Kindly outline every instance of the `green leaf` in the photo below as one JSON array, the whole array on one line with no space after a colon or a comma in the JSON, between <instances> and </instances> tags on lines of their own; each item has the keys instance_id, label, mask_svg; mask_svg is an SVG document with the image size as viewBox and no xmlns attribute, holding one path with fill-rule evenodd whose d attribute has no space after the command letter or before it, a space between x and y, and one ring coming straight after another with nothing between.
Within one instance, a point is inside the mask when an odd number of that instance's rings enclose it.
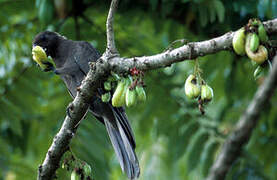
<instances>
[{"instance_id":1,"label":"green leaf","mask_svg":"<svg viewBox=\"0 0 277 180\"><path fill-rule=\"evenodd\" d=\"M209 137L209 135L207 131L203 129L201 129L192 137L187 153L187 159L188 167L188 171L192 171L194 169L198 166L202 151L203 151L203 148Z\"/></svg>"},{"instance_id":2,"label":"green leaf","mask_svg":"<svg viewBox=\"0 0 277 180\"><path fill-rule=\"evenodd\" d=\"M203 27L207 25L208 21L208 11L207 7L201 6L199 6L199 10L197 11L199 11L200 25Z\"/></svg>"},{"instance_id":3,"label":"green leaf","mask_svg":"<svg viewBox=\"0 0 277 180\"><path fill-rule=\"evenodd\" d=\"M223 4L220 0L214 0L213 2L215 10L217 14L217 16L219 20L219 22L223 22L224 21L225 13L225 8Z\"/></svg>"},{"instance_id":4,"label":"green leaf","mask_svg":"<svg viewBox=\"0 0 277 180\"><path fill-rule=\"evenodd\" d=\"M214 7L213 3L209 3L208 6L209 7L210 21L212 23L215 21L216 17L216 11Z\"/></svg>"},{"instance_id":5,"label":"green leaf","mask_svg":"<svg viewBox=\"0 0 277 180\"><path fill-rule=\"evenodd\" d=\"M219 142L213 139L210 139L206 144L204 148L203 153L202 153L200 162L201 166L201 171L203 176L206 177L212 164L215 159L215 155L218 148L220 144L219 143Z\"/></svg>"}]
</instances>

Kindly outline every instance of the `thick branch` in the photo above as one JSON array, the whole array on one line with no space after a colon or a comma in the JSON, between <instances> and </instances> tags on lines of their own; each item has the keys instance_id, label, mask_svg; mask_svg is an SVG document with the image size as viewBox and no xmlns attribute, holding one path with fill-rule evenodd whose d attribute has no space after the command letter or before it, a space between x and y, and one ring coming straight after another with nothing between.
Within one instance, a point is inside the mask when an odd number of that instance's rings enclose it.
<instances>
[{"instance_id":1,"label":"thick branch","mask_svg":"<svg viewBox=\"0 0 277 180\"><path fill-rule=\"evenodd\" d=\"M135 67L141 70L148 70L166 67L174 63L196 58L200 56L204 56L209 54L213 54L223 50L232 50L232 41L234 34L233 32L229 32L217 38L199 42L192 42L182 46L173 50L169 50L165 52L158 54L150 56L137 57L125 58L113 58L111 62L109 62L111 66L114 66L113 70L119 72L127 72L129 68ZM277 19L264 22L264 26L269 34L277 33Z\"/></svg>"},{"instance_id":2,"label":"thick branch","mask_svg":"<svg viewBox=\"0 0 277 180\"><path fill-rule=\"evenodd\" d=\"M207 180L220 180L224 179L229 169L234 162L239 156L243 146L247 143L251 136L251 134L257 123L259 119L259 115L264 108L264 106L273 94L274 91L277 85L277 56L275 56L273 68L269 75L266 79L264 83L259 88L256 93L254 98L243 115L238 122L235 129L225 142L221 151L212 167L209 175Z\"/></svg>"},{"instance_id":3,"label":"thick branch","mask_svg":"<svg viewBox=\"0 0 277 180\"><path fill-rule=\"evenodd\" d=\"M113 54L117 54L117 50L115 45L114 32L113 28L114 16L115 12L117 8L118 2L118 0L112 0L108 15L106 23L107 35L107 47L106 52L109 53Z\"/></svg>"},{"instance_id":4,"label":"thick branch","mask_svg":"<svg viewBox=\"0 0 277 180\"><path fill-rule=\"evenodd\" d=\"M58 169L60 161L63 155L68 148L71 140L76 132L79 121L83 118L87 111L88 107L88 102L91 98L96 90L100 85L100 81L102 76L107 72L103 71L106 69L106 64L103 63L102 59L99 59L97 63L91 66L93 66L86 77L83 81L78 91L77 95L73 101L68 107L70 115L71 116L67 115L61 128L55 137L46 155L46 157L43 163L39 168L38 177L37 179L42 180L48 180L53 179L55 175L55 171Z\"/></svg>"},{"instance_id":5,"label":"thick branch","mask_svg":"<svg viewBox=\"0 0 277 180\"><path fill-rule=\"evenodd\" d=\"M110 73L110 71L121 72L129 72L130 68L136 67L141 70L148 70L155 69L171 65L171 64L189 59L193 59L197 57L218 52L222 50L226 50L231 49L231 42L234 34L230 32L220 37L206 41L190 43L179 48L159 54L151 56L124 58L117 56L111 56L117 52L115 47L112 23L113 25L113 15L117 4L117 0L113 0L111 6L107 20L107 47L106 51L98 61L93 65L83 82L73 102L69 106L71 116L66 116L63 124L57 135L55 137L46 155L46 157L43 163L39 168L38 179L41 180L48 180L53 178L58 167L62 156L68 147L73 136L77 129L77 125L84 116L87 111L89 101L98 87L100 88L101 78ZM277 19L265 22L265 26L269 33L277 32Z\"/></svg>"}]
</instances>

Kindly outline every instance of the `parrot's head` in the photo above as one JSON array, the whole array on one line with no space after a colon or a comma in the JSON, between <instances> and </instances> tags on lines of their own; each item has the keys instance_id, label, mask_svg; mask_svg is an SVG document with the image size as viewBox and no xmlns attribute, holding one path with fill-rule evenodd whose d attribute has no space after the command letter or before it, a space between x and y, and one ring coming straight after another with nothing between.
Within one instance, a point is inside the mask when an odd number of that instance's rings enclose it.
<instances>
[{"instance_id":1,"label":"parrot's head","mask_svg":"<svg viewBox=\"0 0 277 180\"><path fill-rule=\"evenodd\" d=\"M55 32L48 31L44 31L36 35L33 41L32 45L33 47L38 46L42 47L46 53L47 57L48 56L54 57L55 56L56 48L57 48L60 41L63 37L57 33Z\"/></svg>"}]
</instances>

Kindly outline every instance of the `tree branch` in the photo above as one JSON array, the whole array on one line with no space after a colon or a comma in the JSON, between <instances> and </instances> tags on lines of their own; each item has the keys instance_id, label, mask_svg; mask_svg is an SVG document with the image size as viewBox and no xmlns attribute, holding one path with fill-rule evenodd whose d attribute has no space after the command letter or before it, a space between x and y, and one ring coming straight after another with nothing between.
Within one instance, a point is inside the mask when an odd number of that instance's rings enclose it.
<instances>
[{"instance_id":1,"label":"tree branch","mask_svg":"<svg viewBox=\"0 0 277 180\"><path fill-rule=\"evenodd\" d=\"M128 72L128 69L135 67L141 70L148 70L160 68L163 68L177 62L194 59L198 57L216 53L223 50L232 50L232 41L234 34L233 32L229 32L217 38L199 42L192 42L175 49L166 51L162 53L150 56L137 57L125 58L112 58L114 59L108 63L113 67L113 71L122 72ZM264 22L265 29L266 29L268 34L277 33L277 19Z\"/></svg>"},{"instance_id":2,"label":"tree branch","mask_svg":"<svg viewBox=\"0 0 277 180\"><path fill-rule=\"evenodd\" d=\"M55 137L47 153L42 165L40 165L37 180L49 180L55 178L55 172L59 167L60 161L63 155L68 148L71 140L73 137L77 129L77 124L78 126L80 120L84 117L87 111L88 107L88 103L91 98L96 90L100 85L101 79L107 72L105 72L106 66L103 62L101 57L96 64L91 64L92 67L85 79L83 81L74 100L70 103L68 107L70 115L67 115L61 128Z\"/></svg>"},{"instance_id":3,"label":"tree branch","mask_svg":"<svg viewBox=\"0 0 277 180\"><path fill-rule=\"evenodd\" d=\"M118 0L112 0L108 15L106 23L107 35L107 45L106 52L109 53L114 54L118 54L115 44L114 35L113 24L114 18L114 14L117 8L118 2Z\"/></svg>"},{"instance_id":4,"label":"tree branch","mask_svg":"<svg viewBox=\"0 0 277 180\"><path fill-rule=\"evenodd\" d=\"M233 33L230 32L220 37L206 41L190 43L174 50L164 52L160 54L149 56L126 58L119 57L115 45L113 29L113 17L118 2L117 0L113 0L109 12L106 25L107 25L107 47L106 51L96 63L90 65L91 67L89 72L83 81L74 100L69 104L70 116L67 115L61 128L55 137L47 153L42 165L39 168L37 180L49 180L55 178L55 171L58 169L60 161L65 151L68 149L70 142L74 135L77 129L77 125L87 112L89 99L90 100L94 93L100 85L103 77L107 76L112 71L119 72L128 72L131 68L136 67L141 70L150 70L168 66L174 63L188 59L193 59L197 57L218 52L222 50L228 50L232 49L232 43ZM277 19L265 22L265 26L268 33L277 32Z\"/></svg>"},{"instance_id":5,"label":"tree branch","mask_svg":"<svg viewBox=\"0 0 277 180\"><path fill-rule=\"evenodd\" d=\"M260 114L264 107L264 106L273 94L274 91L277 85L277 56L275 56L274 61L273 68L263 84L260 86L255 95L254 98L248 107L246 111L241 117L237 124L235 129L225 142L221 151L211 169L207 180L219 180L224 179L228 171L231 166L239 156L243 146L247 143L251 136L252 131L255 127L259 119Z\"/></svg>"}]
</instances>

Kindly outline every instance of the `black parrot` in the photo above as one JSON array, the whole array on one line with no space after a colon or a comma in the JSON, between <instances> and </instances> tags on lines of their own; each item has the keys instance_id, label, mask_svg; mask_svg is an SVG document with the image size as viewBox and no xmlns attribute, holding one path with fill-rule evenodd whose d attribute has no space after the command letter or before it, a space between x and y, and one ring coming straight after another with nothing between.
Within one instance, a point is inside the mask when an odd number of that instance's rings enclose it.
<instances>
[{"instance_id":1,"label":"black parrot","mask_svg":"<svg viewBox=\"0 0 277 180\"><path fill-rule=\"evenodd\" d=\"M92 45L87 42L81 41L74 41L67 39L55 32L45 31L37 34L33 41L33 46L41 46L46 52L47 56L51 56L57 68L52 68L52 70L62 78L70 94L73 99L77 94L77 89L90 69L88 64L90 61L95 62L101 55ZM133 133L124 110L122 107L118 108L112 106L111 103L104 103L98 96L94 96L90 102L89 111L100 121L104 124L106 128L122 170L125 171L129 179L134 179L139 177L140 169L135 150L136 145ZM98 92L99 93L103 92L99 87Z\"/></svg>"}]
</instances>

